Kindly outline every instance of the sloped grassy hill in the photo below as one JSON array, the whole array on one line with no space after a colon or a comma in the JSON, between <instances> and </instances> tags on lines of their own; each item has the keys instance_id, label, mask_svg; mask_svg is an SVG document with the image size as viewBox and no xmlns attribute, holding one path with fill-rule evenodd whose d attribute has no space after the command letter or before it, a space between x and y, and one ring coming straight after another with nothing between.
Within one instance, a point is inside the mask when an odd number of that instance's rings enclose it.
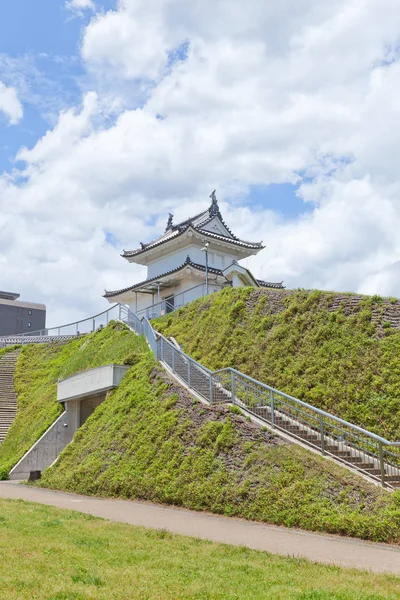
<instances>
[{"instance_id":1,"label":"sloped grassy hill","mask_svg":"<svg viewBox=\"0 0 400 600\"><path fill-rule=\"evenodd\" d=\"M194 400L181 388L171 382L151 354L143 338L137 337L122 324L112 323L102 331L64 345L51 344L24 347L19 358L15 382L19 396L18 416L5 441L0 447L0 465L4 475L59 414L61 409L56 400L57 379L88 368L114 362L120 362L132 365L121 384L96 410L77 433L72 444L67 447L56 464L44 473L40 485L83 493L143 499L210 511L294 527L339 533L374 540L400 542L400 493L389 494L342 468L306 450L287 443L267 431L261 431L243 417L223 407L206 407Z\"/></svg>"},{"instance_id":2,"label":"sloped grassy hill","mask_svg":"<svg viewBox=\"0 0 400 600\"><path fill-rule=\"evenodd\" d=\"M174 336L188 354L212 369L232 366L274 387L393 440L400 440L400 301L395 299L330 293L317 291L259 290L243 288L239 289L227 289L192 303L172 314L155 321L155 327L167 336Z\"/></svg>"},{"instance_id":3,"label":"sloped grassy hill","mask_svg":"<svg viewBox=\"0 0 400 600\"><path fill-rule=\"evenodd\" d=\"M125 326L114 322L102 330L68 343L32 344L22 348L17 363L14 382L18 397L18 406L16 418L0 448L0 479L5 478L10 470L24 454L39 438L62 412L62 407L57 401L57 380L83 370L112 363L128 363L138 351L148 353L147 346L143 339L136 336Z\"/></svg>"},{"instance_id":4,"label":"sloped grassy hill","mask_svg":"<svg viewBox=\"0 0 400 600\"><path fill-rule=\"evenodd\" d=\"M72 444L66 448L55 465L44 472L40 485L80 493L143 499L289 526L337 533L374 540L400 542L400 493L390 494L376 487L339 466L295 445L288 444L266 431L262 431L243 417L223 407L207 407L190 397L187 392L170 381L151 355L142 355L128 372L120 385L96 410L77 433Z\"/></svg>"}]
</instances>

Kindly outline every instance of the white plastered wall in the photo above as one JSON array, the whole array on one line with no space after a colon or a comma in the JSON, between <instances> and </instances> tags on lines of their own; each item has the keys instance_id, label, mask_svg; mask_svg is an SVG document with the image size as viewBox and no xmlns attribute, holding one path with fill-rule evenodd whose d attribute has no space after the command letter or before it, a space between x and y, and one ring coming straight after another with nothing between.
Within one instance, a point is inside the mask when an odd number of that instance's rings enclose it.
<instances>
[{"instance_id":1,"label":"white plastered wall","mask_svg":"<svg viewBox=\"0 0 400 600\"><path fill-rule=\"evenodd\" d=\"M189 256L192 262L205 266L206 262L206 256L199 246L192 244L169 254L164 255L148 265L148 273L147 278L149 279L175 269L185 263L187 256ZM232 254L224 252L220 247L217 249L210 244L208 255L208 262L209 266L214 268L223 269L230 265L236 257Z\"/></svg>"}]
</instances>

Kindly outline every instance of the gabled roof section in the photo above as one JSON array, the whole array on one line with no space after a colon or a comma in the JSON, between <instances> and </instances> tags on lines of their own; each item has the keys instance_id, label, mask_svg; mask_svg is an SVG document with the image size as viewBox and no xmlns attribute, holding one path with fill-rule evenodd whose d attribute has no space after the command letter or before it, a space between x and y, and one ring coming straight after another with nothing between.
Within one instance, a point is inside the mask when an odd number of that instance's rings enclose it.
<instances>
[{"instance_id":1,"label":"gabled roof section","mask_svg":"<svg viewBox=\"0 0 400 600\"><path fill-rule=\"evenodd\" d=\"M239 239L227 226L222 217L214 190L210 197L212 201L208 209L186 220L174 225L173 222L173 215L169 214L166 231L163 235L148 243L141 243L140 248L129 251L124 250L122 256L128 258L142 254L149 250L162 244L166 243L182 234L190 228L206 236L210 236L223 241L252 249L259 250L263 248L262 242L258 243L249 242ZM214 232L206 227L214 221L215 225Z\"/></svg>"},{"instance_id":2,"label":"gabled roof section","mask_svg":"<svg viewBox=\"0 0 400 600\"><path fill-rule=\"evenodd\" d=\"M280 289L284 289L283 282L268 282L258 279L254 277L250 270L237 263L237 260L232 263L222 271L223 275L229 280L231 279L230 275L234 272L241 274L244 280L248 285L252 285L255 287L262 287Z\"/></svg>"},{"instance_id":3,"label":"gabled roof section","mask_svg":"<svg viewBox=\"0 0 400 600\"><path fill-rule=\"evenodd\" d=\"M176 268L165 272L156 276L133 285L119 290L111 291L105 291L104 298L111 298L123 293L130 291L134 291L144 287L148 284L159 280L164 277L177 273L188 266L189 266L196 270L204 272L206 270L205 266L197 263L192 262L189 256L188 256L183 264ZM210 267L208 267L208 273L216 275L222 275L222 270Z\"/></svg>"}]
</instances>

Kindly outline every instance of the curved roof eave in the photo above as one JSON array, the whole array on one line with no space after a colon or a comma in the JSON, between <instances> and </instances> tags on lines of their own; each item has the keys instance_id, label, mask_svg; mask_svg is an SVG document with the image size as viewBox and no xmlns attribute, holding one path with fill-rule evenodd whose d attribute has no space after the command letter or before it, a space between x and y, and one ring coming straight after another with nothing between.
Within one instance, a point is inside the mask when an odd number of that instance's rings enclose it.
<instances>
[{"instance_id":1,"label":"curved roof eave","mask_svg":"<svg viewBox=\"0 0 400 600\"><path fill-rule=\"evenodd\" d=\"M192 225L187 225L184 229L178 232L171 232L176 235L166 236L155 242L143 245L143 247L132 251L124 251L121 256L128 259L129 258L141 255L162 245L177 239L190 230L205 237L210 237L232 245L259 251L264 248L261 242L249 242L244 240L240 240L198 228L197 228Z\"/></svg>"}]
</instances>

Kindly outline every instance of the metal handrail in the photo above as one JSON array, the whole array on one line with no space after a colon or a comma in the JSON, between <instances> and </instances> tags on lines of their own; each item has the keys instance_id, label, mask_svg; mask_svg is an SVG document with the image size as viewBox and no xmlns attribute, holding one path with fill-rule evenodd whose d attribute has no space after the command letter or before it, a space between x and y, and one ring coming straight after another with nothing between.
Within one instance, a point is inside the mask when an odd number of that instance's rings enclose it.
<instances>
[{"instance_id":1,"label":"metal handrail","mask_svg":"<svg viewBox=\"0 0 400 600\"><path fill-rule=\"evenodd\" d=\"M39 330L31 331L26 332L0 336L0 339L4 339L22 337L31 337L37 335L37 336L48 335L50 331L58 331L65 328L70 327L77 326L80 324L92 321L96 319L101 316L111 312L120 305L117 303L111 307L95 315L91 316L87 318L76 321L59 326L49 328L47 327ZM42 332L46 332L45 334Z\"/></svg>"},{"instance_id":2,"label":"metal handrail","mask_svg":"<svg viewBox=\"0 0 400 600\"><path fill-rule=\"evenodd\" d=\"M185 295L200 288L202 288L205 292L206 286L205 282L197 285L187 289L175 295L174 296L174 306L170 302L169 303L167 297L158 302L145 308L138 310L135 314L138 316L145 314L146 316L150 313L158 310L158 308L162 309L168 305L171 309L170 313L179 308L181 308L186 302L179 303L179 299L181 296L183 300ZM214 287L216 286L222 289L222 285L212 282L209 283ZM202 296L207 295L206 293L203 293ZM178 298L178 304L175 302Z\"/></svg>"},{"instance_id":3,"label":"metal handrail","mask_svg":"<svg viewBox=\"0 0 400 600\"><path fill-rule=\"evenodd\" d=\"M198 393L211 403L220 402L231 402L248 410L272 426L285 431L284 427L273 421L286 417L289 423L287 433L297 440L311 446L323 455L329 454L332 458L385 485L391 487L394 480L400 484L400 456L382 448L387 447L400 447L400 442L392 442L374 433L364 429L257 380L231 367L212 371L188 355L169 341L165 336L156 331L146 317L141 318L124 307L124 312L129 323L135 323L134 330L146 337L152 350L157 358L168 365L190 388ZM270 398L270 404L266 401L259 404L261 395L257 393L257 388L267 391L266 398ZM271 419L259 415L256 410L271 410ZM236 387L246 386L246 381L252 386L238 392L242 397L237 398ZM244 394L254 398L257 404L248 406ZM300 432L290 432L295 422ZM280 398L288 400L293 404L284 403ZM333 444L337 450L337 454L332 453ZM301 437L301 431L306 435Z\"/></svg>"},{"instance_id":4,"label":"metal handrail","mask_svg":"<svg viewBox=\"0 0 400 600\"><path fill-rule=\"evenodd\" d=\"M316 407L277 389L255 379L231 367L227 367L213 372L214 375L224 371L228 371L236 374L243 378L279 395L291 400L319 414L351 428L357 431L388 445L400 446L400 442L391 442L380 436L342 419L334 415Z\"/></svg>"},{"instance_id":5,"label":"metal handrail","mask_svg":"<svg viewBox=\"0 0 400 600\"><path fill-rule=\"evenodd\" d=\"M163 339L166 343L171 345L179 354L196 365L209 374L214 375L224 372L228 372L233 373L268 390L278 394L319 414L366 435L387 445L400 446L400 442L392 442L380 436L362 428L352 423L346 421L334 415L307 403L286 393L281 391L255 379L231 367L227 367L214 371L206 367L173 345L171 343L165 336L154 330L150 322L146 319L150 326L152 332L156 338Z\"/></svg>"},{"instance_id":6,"label":"metal handrail","mask_svg":"<svg viewBox=\"0 0 400 600\"><path fill-rule=\"evenodd\" d=\"M10 335L0 336L0 347L14 344L37 343L43 343L55 340L66 340L71 339L83 334L95 331L97 327L106 325L112 318L119 319L121 309L119 304L115 304L106 310L96 314L90 317L62 325L49 328ZM83 327L85 331L79 331ZM74 333L71 328L75 329Z\"/></svg>"}]
</instances>

